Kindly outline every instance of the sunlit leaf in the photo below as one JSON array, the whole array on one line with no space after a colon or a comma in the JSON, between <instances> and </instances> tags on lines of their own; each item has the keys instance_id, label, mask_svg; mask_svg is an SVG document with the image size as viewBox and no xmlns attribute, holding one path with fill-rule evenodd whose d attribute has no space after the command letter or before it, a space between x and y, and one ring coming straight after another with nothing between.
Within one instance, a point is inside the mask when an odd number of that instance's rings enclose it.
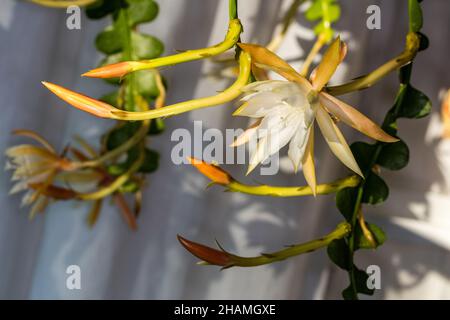
<instances>
[{"instance_id":1,"label":"sunlit leaf","mask_svg":"<svg viewBox=\"0 0 450 320\"><path fill-rule=\"evenodd\" d=\"M132 39L133 53L140 59L151 59L155 58L159 56L163 53L164 49L164 44L157 38L149 35L141 34L133 31L131 38Z\"/></svg>"},{"instance_id":2,"label":"sunlit leaf","mask_svg":"<svg viewBox=\"0 0 450 320\"><path fill-rule=\"evenodd\" d=\"M375 241L376 247L380 246L381 245L385 242L386 236L383 230L375 224L366 222L366 226L372 235L372 236ZM355 229L355 237L356 247L359 249L374 249L371 242L365 237L359 224L358 223Z\"/></svg>"}]
</instances>

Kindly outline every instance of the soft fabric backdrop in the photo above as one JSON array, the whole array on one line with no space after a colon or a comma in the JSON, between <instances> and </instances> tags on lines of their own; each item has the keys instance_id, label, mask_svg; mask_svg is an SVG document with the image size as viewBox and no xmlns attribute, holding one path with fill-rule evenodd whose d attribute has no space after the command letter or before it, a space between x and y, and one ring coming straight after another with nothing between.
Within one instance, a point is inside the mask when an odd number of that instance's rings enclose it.
<instances>
[{"instance_id":1,"label":"soft fabric backdrop","mask_svg":"<svg viewBox=\"0 0 450 320\"><path fill-rule=\"evenodd\" d=\"M340 292L347 284L347 275L329 262L324 250L272 265L251 269L233 269L220 272L218 268L196 266L196 260L181 247L176 239L177 232L196 241L213 245L215 237L229 250L246 256L277 249L284 245L308 240L329 232L341 219L331 196L299 199L268 199L224 192L217 186L204 191L207 181L188 165L175 166L169 157L175 143L170 141L171 132L178 127L193 131L193 120L203 120L204 128L241 128L247 125L245 120L230 117L233 106L229 105L190 113L168 119L166 133L151 140L151 146L161 152L161 168L150 176L137 232L130 232L114 206L105 206L96 227L90 231L85 223L88 206L72 203L58 203L33 221L27 219L27 210L19 208L20 196L8 196L10 172L1 172L0 194L0 298L60 298L69 299L92 298L171 299L313 299L340 298ZM449 142L439 141L438 92L450 84L448 63L450 19L450 3L445 0L426 0L424 4L425 31L431 40L431 48L419 56L414 69L413 84L428 94L435 106L433 116L419 121L400 121L400 134L411 147L411 163L402 172L382 172L392 189L387 203L367 212L367 219L377 222L388 234L388 241L381 249L357 254L358 265L378 264L382 271L382 290L377 291L373 298L450 298L450 257ZM67 31L65 11L43 8L21 1L1 0L0 5L0 87L1 115L0 150L25 140L10 136L13 128L26 128L38 131L61 149L78 133L93 142L110 123L70 108L43 88L39 81L48 80L97 97L111 89L100 80L82 79L78 75L96 65L101 56L93 47L94 36L108 23L104 20L93 22L82 16L82 30ZM350 46L348 57L333 81L337 83L367 72L401 51L407 29L406 1L360 1L342 0L342 19L336 26ZM181 49L202 47L222 40L227 24L227 1L183 0L160 0L160 14L156 21L142 28L164 40L167 55ZM210 94L225 87L228 82L204 77L214 66L207 62L193 62L163 70L169 82L169 103ZM290 1L264 0L241 0L239 9L244 26L243 40L264 43L269 40L280 8L286 8ZM366 92L344 97L378 122L393 102L398 84L395 73ZM300 13L279 53L297 65L301 56L310 49L312 34ZM319 180L323 182L348 173L330 153L319 137L316 155L319 169ZM244 176L245 166L227 166L236 176L245 180L295 185L304 183L302 176L284 172L274 177ZM66 290L66 267L73 264L80 265L82 274L82 290ZM381 7L382 30L366 29L366 7L375 3ZM349 140L362 139L360 135L346 128Z\"/></svg>"}]
</instances>

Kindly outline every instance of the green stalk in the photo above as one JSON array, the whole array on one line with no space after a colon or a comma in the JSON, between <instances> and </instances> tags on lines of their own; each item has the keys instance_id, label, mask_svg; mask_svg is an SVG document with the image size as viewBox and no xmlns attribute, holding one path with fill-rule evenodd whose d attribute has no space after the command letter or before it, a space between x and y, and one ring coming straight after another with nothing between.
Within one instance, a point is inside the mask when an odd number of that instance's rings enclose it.
<instances>
[{"instance_id":1,"label":"green stalk","mask_svg":"<svg viewBox=\"0 0 450 320\"><path fill-rule=\"evenodd\" d=\"M229 0L229 20L238 19L238 0Z\"/></svg>"},{"instance_id":2,"label":"green stalk","mask_svg":"<svg viewBox=\"0 0 450 320\"><path fill-rule=\"evenodd\" d=\"M284 187L278 186L261 185L257 186L243 184L235 180L234 180L225 186L229 190L235 192L239 192L259 196L288 197L304 196L313 195L311 187L307 186ZM322 195L334 193L344 188L358 186L360 179L358 176L354 175L330 183L317 185L317 194Z\"/></svg>"},{"instance_id":3,"label":"green stalk","mask_svg":"<svg viewBox=\"0 0 450 320\"><path fill-rule=\"evenodd\" d=\"M350 233L351 229L349 224L345 222L338 224L335 230L321 238L304 243L290 246L287 248L276 252L268 253L264 253L259 256L253 257L243 257L227 253L231 261L230 265L224 267L232 267L236 266L241 267L254 267L284 260L301 254L308 253L327 246L333 241L343 238Z\"/></svg>"}]
</instances>

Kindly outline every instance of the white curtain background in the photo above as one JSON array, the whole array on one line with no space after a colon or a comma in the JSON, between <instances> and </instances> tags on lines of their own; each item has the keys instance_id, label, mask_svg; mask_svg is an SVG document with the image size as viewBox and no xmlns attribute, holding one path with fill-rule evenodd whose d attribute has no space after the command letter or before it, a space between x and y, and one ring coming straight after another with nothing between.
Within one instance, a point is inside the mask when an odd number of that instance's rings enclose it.
<instances>
[{"instance_id":1,"label":"white curtain background","mask_svg":"<svg viewBox=\"0 0 450 320\"><path fill-rule=\"evenodd\" d=\"M297 257L280 263L251 269L236 268L220 272L218 268L197 266L196 260L180 246L176 239L177 232L195 241L213 245L215 237L230 251L243 255L251 255L278 249L284 245L306 241L328 233L342 218L335 207L333 196L288 199L255 197L234 193L224 193L220 187L205 188L208 181L189 165L173 165L170 156L174 144L170 139L172 131L179 127L193 131L193 120L203 120L203 128L244 128L247 124L245 120L231 117L232 104L193 112L168 119L166 133L151 139L151 146L161 153L161 168L149 177L137 233L130 231L113 205L105 206L96 227L91 230L85 224L88 207L77 202L58 203L32 221L28 220L26 209L20 209L20 196L8 196L10 173L2 171L0 186L0 298L43 299L339 299L341 290L347 285L347 274L330 263L324 250ZM391 188L387 203L365 211L367 220L375 222L387 231L388 241L379 250L358 252L357 263L362 269L373 263L381 266L382 286L371 299L421 298L450 299L450 211L449 142L440 140L439 91L450 86L448 62L450 19L450 3L445 0L425 0L424 5L424 31L432 41L429 50L419 54L415 63L412 83L433 99L433 115L422 120L400 120L400 135L411 148L411 161L407 168L398 172L381 172ZM82 79L79 75L97 64L101 56L92 45L96 34L109 23L105 20L92 21L83 16L81 30L68 30L65 25L66 13L62 10L43 8L22 1L2 0L0 4L0 94L1 114L0 151L25 140L10 135L13 128L36 129L61 150L76 133L94 142L111 123L70 108L43 88L39 81L48 80L96 97L113 90L100 80ZM407 1L342 0L342 19L336 26L349 45L349 55L332 82L338 83L370 71L402 50L407 29ZM227 24L227 1L183 0L159 0L160 16L152 23L141 28L165 41L165 55L184 49L202 47L222 40ZM214 65L209 62L192 62L163 70L169 84L168 103L208 95L225 87L229 82L205 77ZM241 0L239 11L245 30L242 40L263 43L269 40L283 8L287 8L291 1L263 0ZM398 86L397 76L393 73L371 89L343 97L379 123L393 103ZM278 53L299 66L301 57L312 45L312 35L302 15L298 14L297 19ZM318 137L317 154L319 181L325 182L348 173ZM289 173L289 164L276 176L244 176L246 166L226 166L237 177L245 181L287 185L304 185L303 176ZM81 266L82 290L66 289L66 267L74 264ZM366 29L366 9L372 3L381 7L382 30ZM364 138L356 132L344 129L350 142Z\"/></svg>"}]
</instances>

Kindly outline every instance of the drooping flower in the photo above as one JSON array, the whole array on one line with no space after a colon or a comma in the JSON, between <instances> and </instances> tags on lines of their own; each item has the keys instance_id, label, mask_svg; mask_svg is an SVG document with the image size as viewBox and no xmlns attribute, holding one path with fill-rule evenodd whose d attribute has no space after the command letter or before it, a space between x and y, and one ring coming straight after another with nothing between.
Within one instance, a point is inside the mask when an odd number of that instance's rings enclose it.
<instances>
[{"instance_id":1,"label":"drooping flower","mask_svg":"<svg viewBox=\"0 0 450 320\"><path fill-rule=\"evenodd\" d=\"M259 68L273 70L288 80L274 80L258 81L250 84L243 88L243 105L235 111L234 115L245 116L258 120L235 141L234 146L248 142L252 138L258 138L257 147L252 150L248 174L252 171L255 167L285 146L289 144L288 154L296 171L301 163L306 182L316 191L316 179L313 153L314 143L314 126L315 120L331 150L342 163L359 175L363 175L344 137L335 122L332 116L374 139L385 142L394 142L399 140L386 133L376 124L354 108L321 90L333 74L346 53L346 46L337 38L326 51L320 64L311 74L309 81L296 72L289 64L267 49L258 45L246 44L239 44L241 48L252 56L252 62Z\"/></svg>"},{"instance_id":2,"label":"drooping flower","mask_svg":"<svg viewBox=\"0 0 450 320\"><path fill-rule=\"evenodd\" d=\"M15 130L15 134L29 137L40 143L40 145L22 144L8 148L5 153L7 160L5 169L13 171L11 180L15 182L9 193L11 194L26 191L25 195L23 196L21 206L33 205L30 212L32 218L35 214L44 210L50 200L48 196L52 194L57 196L58 190L51 185L60 170L66 170L70 169L70 161L58 155L50 144L42 137L36 133L28 130Z\"/></svg>"}]
</instances>

